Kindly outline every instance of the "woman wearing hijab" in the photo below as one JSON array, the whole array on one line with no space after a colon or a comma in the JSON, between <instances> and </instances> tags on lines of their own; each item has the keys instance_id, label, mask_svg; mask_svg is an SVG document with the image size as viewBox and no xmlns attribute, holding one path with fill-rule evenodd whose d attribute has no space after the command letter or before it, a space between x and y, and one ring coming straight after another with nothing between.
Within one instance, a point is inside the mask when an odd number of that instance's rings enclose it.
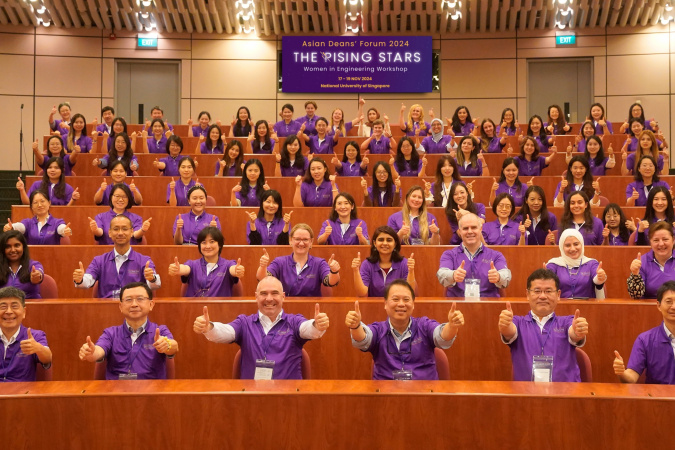
<instances>
[{"instance_id":1,"label":"woman wearing hijab","mask_svg":"<svg viewBox=\"0 0 675 450\"><path fill-rule=\"evenodd\" d=\"M580 232L574 229L567 229L562 232L559 242L560 257L550 259L546 265L546 269L554 271L560 280L561 292L561 298L596 298L601 299L605 298L604 287L607 277L601 262L584 256L584 240Z\"/></svg>"},{"instance_id":2,"label":"woman wearing hijab","mask_svg":"<svg viewBox=\"0 0 675 450\"><path fill-rule=\"evenodd\" d=\"M452 135L443 135L443 122L439 119L433 119L430 125L431 131L431 135L424 137L420 145L420 135L415 135L415 142L418 152L423 151L428 154L441 153L448 153L453 150L452 139L453 139Z\"/></svg>"}]
</instances>

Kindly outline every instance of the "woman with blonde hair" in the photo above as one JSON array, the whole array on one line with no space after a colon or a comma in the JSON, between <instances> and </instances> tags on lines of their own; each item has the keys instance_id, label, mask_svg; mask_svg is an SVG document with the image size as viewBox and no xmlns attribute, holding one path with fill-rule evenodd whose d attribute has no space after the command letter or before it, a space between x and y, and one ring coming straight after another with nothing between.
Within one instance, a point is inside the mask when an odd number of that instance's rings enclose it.
<instances>
[{"instance_id":1,"label":"woman with blonde hair","mask_svg":"<svg viewBox=\"0 0 675 450\"><path fill-rule=\"evenodd\" d=\"M400 239L402 244L419 245L436 245L440 244L440 237L438 224L435 216L427 211L426 202L424 196L424 189L420 186L416 185L411 187L406 196L402 211L393 214L389 217L387 225L396 231Z\"/></svg>"}]
</instances>

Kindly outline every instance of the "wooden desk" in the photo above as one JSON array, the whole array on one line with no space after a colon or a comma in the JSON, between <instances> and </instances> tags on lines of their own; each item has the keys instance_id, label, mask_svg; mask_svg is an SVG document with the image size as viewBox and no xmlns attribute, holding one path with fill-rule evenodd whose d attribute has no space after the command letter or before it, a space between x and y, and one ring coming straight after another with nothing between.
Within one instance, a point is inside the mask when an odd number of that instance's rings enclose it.
<instances>
[{"instance_id":1,"label":"wooden desk","mask_svg":"<svg viewBox=\"0 0 675 450\"><path fill-rule=\"evenodd\" d=\"M39 432L7 432L3 440L7 448L41 448L51 438L50 448L87 449L112 449L136 447L144 441L152 441L151 448L318 448L421 448L444 448L450 443L457 448L543 449L548 448L626 448L639 443L640 448L668 448L675 387L559 383L554 385L536 385L532 383L430 382L240 381L219 381L175 380L164 381L21 383L0 387L2 408L7 418L22 418L39 426ZM545 431L545 439L535 439L536 431ZM395 412L404 412L404 417L393 419ZM139 413L124 416L123 410Z\"/></svg>"},{"instance_id":2,"label":"wooden desk","mask_svg":"<svg viewBox=\"0 0 675 450\"><path fill-rule=\"evenodd\" d=\"M250 315L257 311L255 300L219 299L159 299L150 316L153 322L166 325L179 343L180 350L176 358L176 378L192 379L231 378L233 358L239 346L212 343L192 330L194 319L202 314L204 305L208 305L211 321L231 322L240 314ZM80 361L77 353L89 334L95 342L105 328L123 323L118 301L104 301L71 299L28 303L24 325L44 331L54 355L53 380L78 380L93 379L94 364ZM572 315L577 308L588 321L590 333L584 348L592 362L593 380L597 382L617 382L612 367L614 350L618 350L627 363L634 342L639 334L660 324L662 319L653 301L606 300L602 301L566 301L560 303L556 311L557 315ZM474 303L458 300L457 307L464 315L466 325L461 329L453 346L446 351L450 362L450 375L453 380L511 380L511 362L509 348L501 342L497 328L499 314L505 307L504 301L482 300ZM347 312L354 308L354 297L334 298L286 299L284 306L285 312L313 317L315 302L329 316L331 325L323 337L304 345L310 356L313 379L371 379L371 356L351 347L349 332L344 323ZM441 322L446 321L452 302L445 299L417 297L414 316L427 316ZM382 299L358 300L364 323L386 320ZM510 298L515 315L526 315L530 306L521 298Z\"/></svg>"}]
</instances>

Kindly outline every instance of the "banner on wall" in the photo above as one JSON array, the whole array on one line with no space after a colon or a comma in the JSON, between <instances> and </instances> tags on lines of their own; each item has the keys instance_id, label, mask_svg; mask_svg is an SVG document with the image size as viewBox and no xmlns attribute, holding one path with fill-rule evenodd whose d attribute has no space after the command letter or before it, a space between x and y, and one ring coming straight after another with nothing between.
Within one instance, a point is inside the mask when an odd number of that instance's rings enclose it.
<instances>
[{"instance_id":1,"label":"banner on wall","mask_svg":"<svg viewBox=\"0 0 675 450\"><path fill-rule=\"evenodd\" d=\"M432 36L380 37L308 37L282 36L282 92L293 93L346 93L361 92L414 93L432 91Z\"/></svg>"}]
</instances>

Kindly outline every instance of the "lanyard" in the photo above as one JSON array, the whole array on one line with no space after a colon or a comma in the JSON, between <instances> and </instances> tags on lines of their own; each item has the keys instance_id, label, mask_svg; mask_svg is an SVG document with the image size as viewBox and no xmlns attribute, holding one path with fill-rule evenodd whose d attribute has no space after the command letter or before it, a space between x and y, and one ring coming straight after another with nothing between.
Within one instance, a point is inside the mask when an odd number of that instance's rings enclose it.
<instances>
[{"instance_id":1,"label":"lanyard","mask_svg":"<svg viewBox=\"0 0 675 450\"><path fill-rule=\"evenodd\" d=\"M132 373L131 372L132 365L138 355L138 354L143 346L141 342L146 336L150 336L146 328L137 339L132 344L131 350L129 354L128 367L128 373ZM127 326L126 324L125 322L125 326Z\"/></svg>"},{"instance_id":2,"label":"lanyard","mask_svg":"<svg viewBox=\"0 0 675 450\"><path fill-rule=\"evenodd\" d=\"M393 331L391 329L387 335L387 352L391 355L398 355L401 365L401 369L402 371L411 354L411 347L414 336L412 332L410 337L400 342L397 353L390 351L390 345L393 344L396 348L396 340L393 335ZM408 342L407 347L408 347L407 351L402 351L403 348L407 341Z\"/></svg>"},{"instance_id":3,"label":"lanyard","mask_svg":"<svg viewBox=\"0 0 675 450\"><path fill-rule=\"evenodd\" d=\"M262 324L263 323L259 323L260 327L259 330L261 337L261 345L263 352L265 361L267 358L267 353L277 333L272 331L278 324L273 326L266 335L264 332L264 328ZM267 340L267 344L265 347L263 343ZM271 338L267 338L271 335ZM261 320L259 317L259 322ZM288 325L287 328L288 330Z\"/></svg>"},{"instance_id":4,"label":"lanyard","mask_svg":"<svg viewBox=\"0 0 675 450\"><path fill-rule=\"evenodd\" d=\"M200 285L199 296L207 296L203 294L207 294L211 287L212 281L212 277L213 273L217 271L219 267L217 263L213 270L210 272L208 272L207 264L204 257L201 257L200 263L203 273L203 275L200 280Z\"/></svg>"},{"instance_id":5,"label":"lanyard","mask_svg":"<svg viewBox=\"0 0 675 450\"><path fill-rule=\"evenodd\" d=\"M550 335L553 332L550 329L542 343L542 336L544 329L542 328L540 332L536 333L541 347L541 354L543 357L544 353L544 348ZM550 328L555 328L556 322L556 318L555 316L548 321L552 323ZM532 317L533 325L538 329L540 328L539 327L534 317ZM545 329L545 324L544 327Z\"/></svg>"},{"instance_id":6,"label":"lanyard","mask_svg":"<svg viewBox=\"0 0 675 450\"><path fill-rule=\"evenodd\" d=\"M566 266L570 280L570 283L572 287L572 293L571 297L574 297L574 294L578 280L578 276L581 269L581 264L574 273L572 270L573 269L566 265Z\"/></svg>"}]
</instances>

